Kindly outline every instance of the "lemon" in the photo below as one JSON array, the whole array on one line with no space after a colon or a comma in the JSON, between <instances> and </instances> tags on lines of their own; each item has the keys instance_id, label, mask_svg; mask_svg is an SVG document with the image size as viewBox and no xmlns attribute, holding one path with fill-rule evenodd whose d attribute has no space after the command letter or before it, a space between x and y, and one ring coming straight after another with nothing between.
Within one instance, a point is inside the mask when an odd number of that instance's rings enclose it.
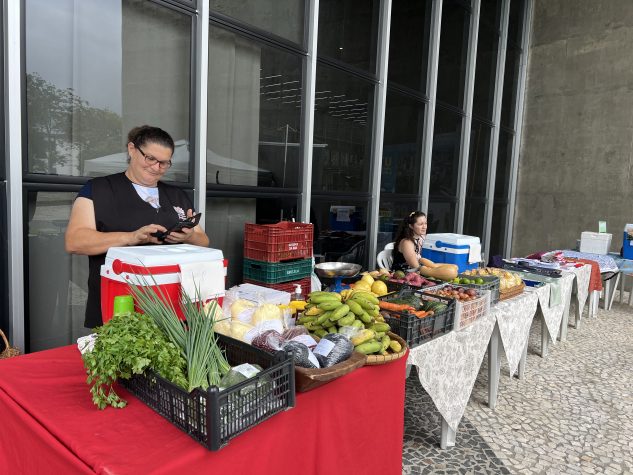
<instances>
[{"instance_id":1,"label":"lemon","mask_svg":"<svg viewBox=\"0 0 633 475\"><path fill-rule=\"evenodd\" d=\"M358 280L354 285L354 289L360 290L371 291L371 284L370 284L365 280Z\"/></svg>"},{"instance_id":2,"label":"lemon","mask_svg":"<svg viewBox=\"0 0 633 475\"><path fill-rule=\"evenodd\" d=\"M372 292L377 295L380 296L384 295L388 293L387 285L383 281L377 280L371 286L371 292Z\"/></svg>"},{"instance_id":3,"label":"lemon","mask_svg":"<svg viewBox=\"0 0 633 475\"><path fill-rule=\"evenodd\" d=\"M368 273L364 273L361 279L361 280L368 283L371 286L374 282L374 278Z\"/></svg>"}]
</instances>

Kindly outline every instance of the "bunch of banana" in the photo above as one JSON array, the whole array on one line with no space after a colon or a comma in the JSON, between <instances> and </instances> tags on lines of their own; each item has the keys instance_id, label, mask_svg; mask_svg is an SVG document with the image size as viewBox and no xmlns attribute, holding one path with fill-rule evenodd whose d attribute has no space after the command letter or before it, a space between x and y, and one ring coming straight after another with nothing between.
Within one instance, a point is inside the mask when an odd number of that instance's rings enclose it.
<instances>
[{"instance_id":1,"label":"bunch of banana","mask_svg":"<svg viewBox=\"0 0 633 475\"><path fill-rule=\"evenodd\" d=\"M377 297L370 292L350 290L339 293L333 292L310 292L305 310L297 320L297 324L303 325L311 332L321 337L329 333L336 333L342 327L349 326L371 331L371 338L359 340L355 340L359 345L372 339L382 339L390 329L389 325L384 322L384 318L380 315ZM367 337L369 333L363 331L363 336Z\"/></svg>"}]
</instances>

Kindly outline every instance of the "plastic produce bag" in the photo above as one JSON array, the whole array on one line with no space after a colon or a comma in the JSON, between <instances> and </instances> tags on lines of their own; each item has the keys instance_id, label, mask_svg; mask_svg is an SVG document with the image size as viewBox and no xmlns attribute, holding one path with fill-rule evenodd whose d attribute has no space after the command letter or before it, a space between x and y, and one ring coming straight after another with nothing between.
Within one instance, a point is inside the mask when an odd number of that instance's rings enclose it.
<instances>
[{"instance_id":1,"label":"plastic produce bag","mask_svg":"<svg viewBox=\"0 0 633 475\"><path fill-rule=\"evenodd\" d=\"M319 368L320 365L318 360L309 348L305 344L298 341L289 341L283 344L283 350L292 357L296 366L307 368Z\"/></svg>"},{"instance_id":2,"label":"plastic produce bag","mask_svg":"<svg viewBox=\"0 0 633 475\"><path fill-rule=\"evenodd\" d=\"M251 345L253 346L269 352L274 352L282 350L282 347L286 340L280 333L275 330L267 330L252 338Z\"/></svg>"},{"instance_id":3,"label":"plastic produce bag","mask_svg":"<svg viewBox=\"0 0 633 475\"><path fill-rule=\"evenodd\" d=\"M314 350L314 354L322 367L329 367L346 360L350 357L354 349L354 346L346 336L336 333L332 333L324 336L319 342Z\"/></svg>"}]
</instances>

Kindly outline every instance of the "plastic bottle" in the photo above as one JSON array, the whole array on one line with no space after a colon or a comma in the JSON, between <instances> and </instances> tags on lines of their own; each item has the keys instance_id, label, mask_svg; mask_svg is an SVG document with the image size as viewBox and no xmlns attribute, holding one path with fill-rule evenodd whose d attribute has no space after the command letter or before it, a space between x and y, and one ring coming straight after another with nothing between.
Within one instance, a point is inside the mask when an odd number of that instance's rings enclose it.
<instances>
[{"instance_id":1,"label":"plastic bottle","mask_svg":"<svg viewBox=\"0 0 633 475\"><path fill-rule=\"evenodd\" d=\"M291 297L291 301L305 301L305 299L302 293L302 289L300 284L296 284L295 287L295 291L292 295Z\"/></svg>"}]
</instances>

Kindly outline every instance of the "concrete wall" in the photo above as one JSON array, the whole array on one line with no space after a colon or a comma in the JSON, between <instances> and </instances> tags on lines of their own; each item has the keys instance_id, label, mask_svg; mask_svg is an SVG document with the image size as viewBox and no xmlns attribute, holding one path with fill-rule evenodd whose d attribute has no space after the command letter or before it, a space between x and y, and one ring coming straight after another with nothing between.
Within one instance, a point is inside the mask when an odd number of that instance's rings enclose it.
<instances>
[{"instance_id":1,"label":"concrete wall","mask_svg":"<svg viewBox=\"0 0 633 475\"><path fill-rule=\"evenodd\" d=\"M525 112L513 238L512 254L518 256L534 251L574 246L583 230L598 231L598 220L607 220L607 231L613 233L611 250L620 250L624 224L633 222L633 0L534 0L533 28L529 62Z\"/></svg>"}]
</instances>

